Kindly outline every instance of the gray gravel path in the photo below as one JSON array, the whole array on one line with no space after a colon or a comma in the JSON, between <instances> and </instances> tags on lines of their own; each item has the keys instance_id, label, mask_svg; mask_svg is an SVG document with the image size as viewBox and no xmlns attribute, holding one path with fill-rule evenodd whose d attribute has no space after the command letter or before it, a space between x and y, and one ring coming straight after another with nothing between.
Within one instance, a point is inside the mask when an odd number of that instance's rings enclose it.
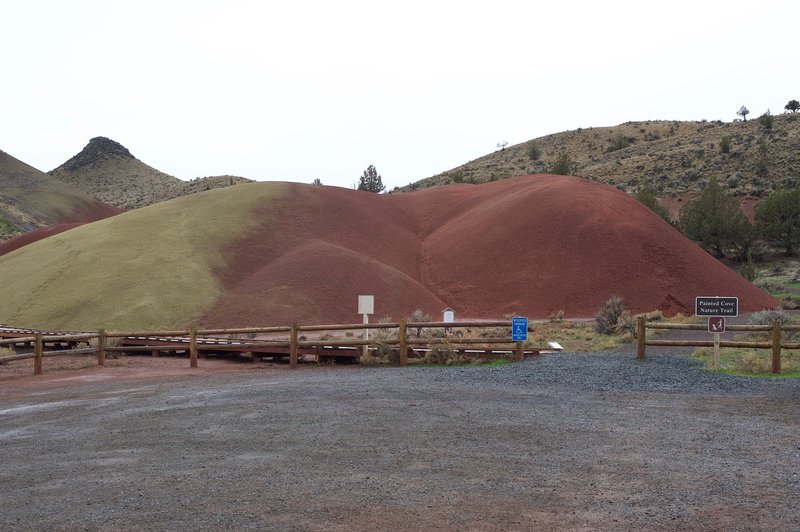
<instances>
[{"instance_id":1,"label":"gray gravel path","mask_svg":"<svg viewBox=\"0 0 800 532\"><path fill-rule=\"evenodd\" d=\"M432 529L601 529L800 530L800 381L715 376L676 356L657 355L640 364L629 354L553 354L513 365L488 368L352 368L250 371L145 382L119 381L43 389L24 397L0 388L0 529L133 530L229 529L317 530Z\"/></svg>"}]
</instances>

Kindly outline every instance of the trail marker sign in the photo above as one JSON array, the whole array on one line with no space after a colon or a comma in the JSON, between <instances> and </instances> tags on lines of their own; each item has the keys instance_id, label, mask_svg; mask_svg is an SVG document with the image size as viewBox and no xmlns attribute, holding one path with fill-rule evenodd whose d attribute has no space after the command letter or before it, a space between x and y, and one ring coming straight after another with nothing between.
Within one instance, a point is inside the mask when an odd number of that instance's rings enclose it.
<instances>
[{"instance_id":1,"label":"trail marker sign","mask_svg":"<svg viewBox=\"0 0 800 532\"><path fill-rule=\"evenodd\" d=\"M738 297L702 296L696 296L695 315L705 317L713 316L722 317L734 317L738 316Z\"/></svg>"},{"instance_id":2,"label":"trail marker sign","mask_svg":"<svg viewBox=\"0 0 800 532\"><path fill-rule=\"evenodd\" d=\"M516 342L519 341L527 341L528 321L528 317L513 317L512 320L512 340Z\"/></svg>"},{"instance_id":3,"label":"trail marker sign","mask_svg":"<svg viewBox=\"0 0 800 532\"><path fill-rule=\"evenodd\" d=\"M725 333L725 317L708 317L708 332L713 333Z\"/></svg>"}]
</instances>

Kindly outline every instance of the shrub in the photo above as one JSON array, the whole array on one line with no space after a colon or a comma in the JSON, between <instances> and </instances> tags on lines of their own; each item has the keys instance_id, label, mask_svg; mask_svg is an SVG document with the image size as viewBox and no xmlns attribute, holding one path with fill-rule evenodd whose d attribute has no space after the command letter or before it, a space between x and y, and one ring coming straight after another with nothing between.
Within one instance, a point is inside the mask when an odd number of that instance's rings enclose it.
<instances>
[{"instance_id":1,"label":"shrub","mask_svg":"<svg viewBox=\"0 0 800 532\"><path fill-rule=\"evenodd\" d=\"M733 247L741 247L752 234L752 226L742 212L739 201L721 186L715 177L711 177L700 196L683 206L679 214L678 227L685 235L708 249L718 257L724 257L726 251Z\"/></svg>"},{"instance_id":2,"label":"shrub","mask_svg":"<svg viewBox=\"0 0 800 532\"><path fill-rule=\"evenodd\" d=\"M386 362L384 358L377 356L373 356L368 354L360 356L360 364L366 366L377 366L384 365Z\"/></svg>"},{"instance_id":3,"label":"shrub","mask_svg":"<svg viewBox=\"0 0 800 532\"><path fill-rule=\"evenodd\" d=\"M750 282L754 282L758 275L758 271L753 260L751 251L747 255L747 260L742 266L741 271L741 275Z\"/></svg>"},{"instance_id":4,"label":"shrub","mask_svg":"<svg viewBox=\"0 0 800 532\"><path fill-rule=\"evenodd\" d=\"M752 314L749 319L750 323L754 325L769 325L772 321L777 321L781 323L781 325L787 325L793 323L793 318L791 314L782 310L766 309Z\"/></svg>"},{"instance_id":5,"label":"shrub","mask_svg":"<svg viewBox=\"0 0 800 532\"><path fill-rule=\"evenodd\" d=\"M529 158L534 161L539 159L541 155L542 151L538 144L533 139L527 143L526 148L526 152Z\"/></svg>"},{"instance_id":6,"label":"shrub","mask_svg":"<svg viewBox=\"0 0 800 532\"><path fill-rule=\"evenodd\" d=\"M550 166L550 173L557 175L570 175L574 173L576 166L568 152L562 152L557 157L556 161Z\"/></svg>"},{"instance_id":7,"label":"shrub","mask_svg":"<svg viewBox=\"0 0 800 532\"><path fill-rule=\"evenodd\" d=\"M759 124L767 130L771 130L773 126L773 117L768 109L765 113L760 116L757 120Z\"/></svg>"},{"instance_id":8,"label":"shrub","mask_svg":"<svg viewBox=\"0 0 800 532\"><path fill-rule=\"evenodd\" d=\"M610 142L607 152L609 153L620 150L626 148L631 145L632 139L627 137L621 133L617 133L617 134Z\"/></svg>"},{"instance_id":9,"label":"shrub","mask_svg":"<svg viewBox=\"0 0 800 532\"><path fill-rule=\"evenodd\" d=\"M631 314L628 310L623 310L618 319L615 330L619 334L628 334L635 337L636 331L636 320Z\"/></svg>"},{"instance_id":10,"label":"shrub","mask_svg":"<svg viewBox=\"0 0 800 532\"><path fill-rule=\"evenodd\" d=\"M610 335L616 332L620 319L625 311L623 297L612 296L598 312L595 318L594 329L600 334Z\"/></svg>"},{"instance_id":11,"label":"shrub","mask_svg":"<svg viewBox=\"0 0 800 532\"><path fill-rule=\"evenodd\" d=\"M399 365L399 348L386 342L397 339L397 335L394 329L376 329L373 334L373 338L376 344L375 356L370 358L376 358L376 363L392 364ZM391 317L386 316L379 319L377 323L392 323Z\"/></svg>"},{"instance_id":12,"label":"shrub","mask_svg":"<svg viewBox=\"0 0 800 532\"><path fill-rule=\"evenodd\" d=\"M420 309L415 309L407 319L408 322L418 323L422 323L431 322L431 316ZM416 329L416 336L419 337L421 336L423 328L418 326Z\"/></svg>"},{"instance_id":13,"label":"shrub","mask_svg":"<svg viewBox=\"0 0 800 532\"><path fill-rule=\"evenodd\" d=\"M661 321L663 318L663 312L660 310L656 310L654 311L648 312L638 315L644 317L645 321Z\"/></svg>"},{"instance_id":14,"label":"shrub","mask_svg":"<svg viewBox=\"0 0 800 532\"><path fill-rule=\"evenodd\" d=\"M561 322L564 320L564 316L565 314L563 310L559 309L560 310L553 311L549 313L547 317L550 322Z\"/></svg>"},{"instance_id":15,"label":"shrub","mask_svg":"<svg viewBox=\"0 0 800 532\"><path fill-rule=\"evenodd\" d=\"M736 364L736 369L743 372L756 373L762 373L766 371L768 367L766 362L760 358L758 354L754 352L750 352L740 358Z\"/></svg>"},{"instance_id":16,"label":"shrub","mask_svg":"<svg viewBox=\"0 0 800 532\"><path fill-rule=\"evenodd\" d=\"M634 196L641 203L660 217L669 223L670 221L669 214L666 208L658 202L655 190L647 183L645 183L638 188Z\"/></svg>"},{"instance_id":17,"label":"shrub","mask_svg":"<svg viewBox=\"0 0 800 532\"><path fill-rule=\"evenodd\" d=\"M730 136L725 136L720 140L719 144L720 152L724 154L730 153L732 141Z\"/></svg>"},{"instance_id":18,"label":"shrub","mask_svg":"<svg viewBox=\"0 0 800 532\"><path fill-rule=\"evenodd\" d=\"M800 186L789 190L783 189L777 190L755 206L755 216L757 227L761 236L772 243L783 247L787 256L792 256L800 241Z\"/></svg>"},{"instance_id":19,"label":"shrub","mask_svg":"<svg viewBox=\"0 0 800 532\"><path fill-rule=\"evenodd\" d=\"M447 340L442 341L431 344L429 350L424 359L425 363L435 365L444 365L463 364L468 362L468 358L465 356L458 353L451 343Z\"/></svg>"}]
</instances>

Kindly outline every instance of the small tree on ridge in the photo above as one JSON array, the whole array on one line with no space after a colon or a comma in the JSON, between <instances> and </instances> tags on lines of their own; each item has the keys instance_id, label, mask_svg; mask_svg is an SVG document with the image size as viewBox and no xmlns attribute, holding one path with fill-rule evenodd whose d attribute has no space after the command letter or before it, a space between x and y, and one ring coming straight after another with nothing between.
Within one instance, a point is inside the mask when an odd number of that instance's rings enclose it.
<instances>
[{"instance_id":1,"label":"small tree on ridge","mask_svg":"<svg viewBox=\"0 0 800 532\"><path fill-rule=\"evenodd\" d=\"M359 190L371 192L375 193L379 193L386 189L382 182L382 178L373 165L369 165L360 178L357 189Z\"/></svg>"},{"instance_id":2,"label":"small tree on ridge","mask_svg":"<svg viewBox=\"0 0 800 532\"><path fill-rule=\"evenodd\" d=\"M737 112L736 114L742 117L743 121L747 121L746 116L751 112L743 105Z\"/></svg>"}]
</instances>

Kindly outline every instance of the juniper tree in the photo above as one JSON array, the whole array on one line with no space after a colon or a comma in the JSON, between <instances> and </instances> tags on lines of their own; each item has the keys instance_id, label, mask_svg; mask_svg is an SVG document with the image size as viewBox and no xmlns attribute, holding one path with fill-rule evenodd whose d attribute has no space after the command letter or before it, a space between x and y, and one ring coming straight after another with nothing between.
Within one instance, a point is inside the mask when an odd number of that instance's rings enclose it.
<instances>
[{"instance_id":1,"label":"juniper tree","mask_svg":"<svg viewBox=\"0 0 800 532\"><path fill-rule=\"evenodd\" d=\"M716 256L723 257L729 249L734 248L740 253L746 253L751 242L753 228L742 212L738 200L725 191L715 178L711 178L708 184L699 197L685 205L680 212L678 223L678 227L685 235L711 251Z\"/></svg>"},{"instance_id":2,"label":"juniper tree","mask_svg":"<svg viewBox=\"0 0 800 532\"><path fill-rule=\"evenodd\" d=\"M755 206L755 219L758 232L764 239L785 249L786 256L793 256L797 246L800 242L800 186L793 189L777 190Z\"/></svg>"},{"instance_id":3,"label":"juniper tree","mask_svg":"<svg viewBox=\"0 0 800 532\"><path fill-rule=\"evenodd\" d=\"M746 116L751 112L745 107L747 106L742 106L737 112L736 114L742 117L743 120L746 121Z\"/></svg>"},{"instance_id":4,"label":"juniper tree","mask_svg":"<svg viewBox=\"0 0 800 532\"><path fill-rule=\"evenodd\" d=\"M370 165L364 172L360 178L357 189L359 190L371 192L375 193L379 193L386 189L384 185L383 185L381 176L377 172L374 166Z\"/></svg>"}]
</instances>

